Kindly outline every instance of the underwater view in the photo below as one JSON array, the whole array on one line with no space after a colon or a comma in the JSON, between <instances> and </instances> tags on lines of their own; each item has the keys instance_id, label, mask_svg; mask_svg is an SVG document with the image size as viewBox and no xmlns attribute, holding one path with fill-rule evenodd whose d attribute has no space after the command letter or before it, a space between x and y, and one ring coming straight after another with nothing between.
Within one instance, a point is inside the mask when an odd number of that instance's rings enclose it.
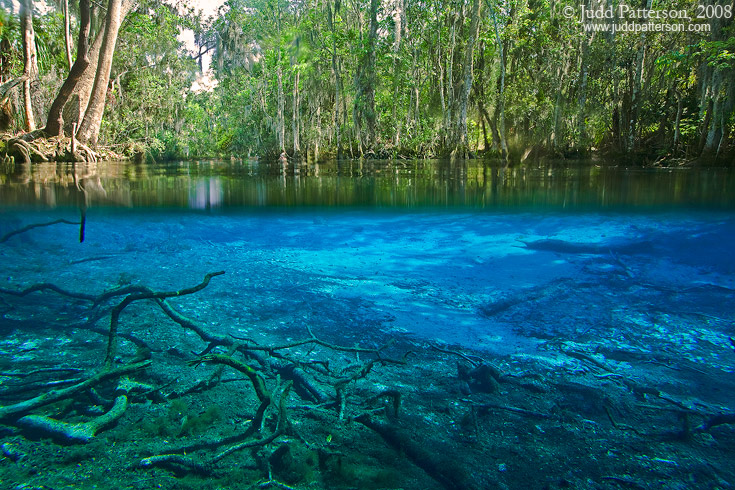
<instances>
[{"instance_id":1,"label":"underwater view","mask_svg":"<svg viewBox=\"0 0 735 490\"><path fill-rule=\"evenodd\" d=\"M127 163L6 165L0 176L0 483L2 489L256 489L650 489L735 489L735 171L723 169L638 169L590 164L501 169L480 162L393 161L269 164L246 160L145 165Z\"/></svg>"}]
</instances>

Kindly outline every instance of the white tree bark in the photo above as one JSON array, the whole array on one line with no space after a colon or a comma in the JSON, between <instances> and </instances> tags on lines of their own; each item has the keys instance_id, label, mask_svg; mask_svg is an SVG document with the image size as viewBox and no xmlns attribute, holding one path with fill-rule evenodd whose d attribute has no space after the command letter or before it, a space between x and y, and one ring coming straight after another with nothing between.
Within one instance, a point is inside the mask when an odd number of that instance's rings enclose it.
<instances>
[{"instance_id":1,"label":"white tree bark","mask_svg":"<svg viewBox=\"0 0 735 490\"><path fill-rule=\"evenodd\" d=\"M25 127L26 131L34 131L36 127L32 101L31 84L38 76L37 55L35 44L35 32L33 26L33 4L32 0L23 0L21 4L21 20L23 35L24 65L23 99L24 103Z\"/></svg>"}]
</instances>

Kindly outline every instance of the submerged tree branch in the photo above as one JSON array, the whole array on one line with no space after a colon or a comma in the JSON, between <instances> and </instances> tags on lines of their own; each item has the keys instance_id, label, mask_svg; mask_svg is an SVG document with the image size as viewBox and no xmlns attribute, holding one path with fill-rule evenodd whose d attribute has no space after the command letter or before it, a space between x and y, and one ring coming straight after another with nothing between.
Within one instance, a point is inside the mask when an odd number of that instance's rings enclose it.
<instances>
[{"instance_id":1,"label":"submerged tree branch","mask_svg":"<svg viewBox=\"0 0 735 490\"><path fill-rule=\"evenodd\" d=\"M142 292L128 295L124 300L112 309L111 316L107 352L105 360L105 366L111 366L115 358L117 347L117 334L120 314L128 305L137 300L150 299L161 300L172 297L177 297L192 294L205 288L209 283L212 278L224 274L224 271L220 271L206 274L202 282L193 287L183 289L176 291L164 291L158 292L148 288L143 288Z\"/></svg>"},{"instance_id":2,"label":"submerged tree branch","mask_svg":"<svg viewBox=\"0 0 735 490\"><path fill-rule=\"evenodd\" d=\"M7 233L0 238L0 243L4 243L12 237L36 228L50 226L57 224L62 224L81 225L81 222L75 222L63 219L59 219L46 223L40 223L28 225L19 229Z\"/></svg>"},{"instance_id":3,"label":"submerged tree branch","mask_svg":"<svg viewBox=\"0 0 735 490\"><path fill-rule=\"evenodd\" d=\"M152 360L145 360L113 368L105 368L84 381L63 389L52 390L31 399L11 405L4 406L0 406L0 420L19 416L32 410L70 397L97 385L106 380L119 377L128 374L147 368L152 364Z\"/></svg>"}]
</instances>

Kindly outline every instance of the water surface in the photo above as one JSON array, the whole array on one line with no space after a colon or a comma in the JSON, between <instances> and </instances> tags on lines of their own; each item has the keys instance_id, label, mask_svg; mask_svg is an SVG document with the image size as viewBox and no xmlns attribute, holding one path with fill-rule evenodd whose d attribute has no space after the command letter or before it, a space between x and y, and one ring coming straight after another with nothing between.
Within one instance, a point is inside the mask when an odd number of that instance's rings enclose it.
<instances>
[{"instance_id":1,"label":"water surface","mask_svg":"<svg viewBox=\"0 0 735 490\"><path fill-rule=\"evenodd\" d=\"M247 160L177 162L150 166L123 162L81 165L49 163L11 166L0 177L3 204L43 206L77 205L82 191L87 205L131 207L164 207L229 210L253 207L405 208L464 208L506 211L517 209L631 210L684 208L731 209L735 206L735 173L729 169L643 169L591 162L549 162L541 166L502 169L480 161L335 161L316 164L293 163L285 166Z\"/></svg>"}]
</instances>

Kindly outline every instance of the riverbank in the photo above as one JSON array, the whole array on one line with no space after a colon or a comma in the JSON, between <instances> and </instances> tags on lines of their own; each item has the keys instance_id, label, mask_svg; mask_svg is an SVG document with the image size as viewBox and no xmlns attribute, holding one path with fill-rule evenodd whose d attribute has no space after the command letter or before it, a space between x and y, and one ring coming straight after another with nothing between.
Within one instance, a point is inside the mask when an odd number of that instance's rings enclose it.
<instances>
[{"instance_id":1,"label":"riverbank","mask_svg":"<svg viewBox=\"0 0 735 490\"><path fill-rule=\"evenodd\" d=\"M210 155L198 156L172 154L158 147L137 140L110 146L101 145L92 148L68 137L47 137L41 129L27 133L0 133L0 163L75 162L123 161L129 160L141 163L156 161L198 161L204 159L219 159L228 158L234 161L242 161L243 157L239 155L217 156ZM591 151L566 151L555 153L536 146L525 149L519 147L513 149L505 161L497 151L490 150L470 153L467 158L491 162L498 162L498 166L524 166L532 162L552 161L585 162L603 165L615 164L630 167L642 167L672 168L701 166L706 167L735 167L735 154L725 153L718 155L698 155L676 154L670 152L659 154L648 149L627 153L615 152L603 149ZM414 151L399 152L387 147L379 150L362 155L344 149L338 152L322 150L317 156L308 149L295 153L287 152L282 159L277 153L267 153L256 158L265 163L280 161L290 164L323 162L337 160L348 160L361 161L382 160L453 159L450 155L419 154Z\"/></svg>"}]
</instances>

